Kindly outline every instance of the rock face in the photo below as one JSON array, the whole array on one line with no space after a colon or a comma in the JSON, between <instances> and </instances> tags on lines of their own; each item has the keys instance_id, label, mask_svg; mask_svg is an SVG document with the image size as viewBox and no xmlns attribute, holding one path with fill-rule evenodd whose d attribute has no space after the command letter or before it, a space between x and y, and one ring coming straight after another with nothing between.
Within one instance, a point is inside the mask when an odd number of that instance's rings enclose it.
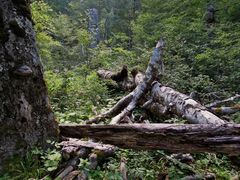
<instances>
[{"instance_id":1,"label":"rock face","mask_svg":"<svg viewBox=\"0 0 240 180\"><path fill-rule=\"evenodd\" d=\"M91 35L91 42L90 46L91 48L95 48L98 44L100 40L100 34L98 25L99 21L99 19L98 10L95 8L90 8L92 9L88 9L88 29Z\"/></svg>"},{"instance_id":2,"label":"rock face","mask_svg":"<svg viewBox=\"0 0 240 180\"><path fill-rule=\"evenodd\" d=\"M47 146L46 140L56 140L58 133L58 125L54 118L54 115L50 107L47 93L47 89L44 81L42 67L35 43L35 36L32 24L29 3L25 0L0 0L0 160L0 171L9 163L5 162L14 155L18 155L22 156L30 148L38 145L43 147Z\"/></svg>"}]
</instances>

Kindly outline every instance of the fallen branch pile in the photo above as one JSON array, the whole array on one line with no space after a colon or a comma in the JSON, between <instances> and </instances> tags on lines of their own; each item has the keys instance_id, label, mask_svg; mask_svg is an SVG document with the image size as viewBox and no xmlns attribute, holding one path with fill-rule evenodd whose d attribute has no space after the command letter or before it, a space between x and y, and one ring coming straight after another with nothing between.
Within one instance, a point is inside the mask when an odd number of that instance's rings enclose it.
<instances>
[{"instance_id":1,"label":"fallen branch pile","mask_svg":"<svg viewBox=\"0 0 240 180\"><path fill-rule=\"evenodd\" d=\"M84 170L79 170L79 163L80 165L82 159L88 159L89 163L89 169L92 170L96 169L96 168L105 158L113 156L115 152L117 149L117 147L110 145L103 144L90 141L83 141L78 139L70 138L65 138L65 140L60 143L60 145L62 149L62 155L64 162L63 164L50 174L50 176L54 179L58 179L69 180L77 178L77 179L86 180L88 179L88 172Z\"/></svg>"},{"instance_id":2,"label":"fallen branch pile","mask_svg":"<svg viewBox=\"0 0 240 180\"><path fill-rule=\"evenodd\" d=\"M164 47L164 41L160 39L154 49L149 63L146 72L143 73L135 69L131 72L131 76L128 75L128 69L125 65L121 71L115 73L107 70L98 70L98 76L104 79L110 79L116 82L121 89L131 92L118 101L112 108L102 114L100 114L86 122L88 124L98 123L107 119L111 119L110 125L82 125L64 124L60 125L60 134L65 137L72 137L61 143L63 147L63 157L69 162L55 172L55 177L62 179L70 179L77 176L81 179L87 179L86 172L75 171L80 162L79 158L89 158L91 168L96 168L97 164L102 158L113 155L117 147L126 148L150 150L162 149L172 152L192 153L199 152L211 152L227 154L233 156L240 155L240 125L227 123L216 114L230 114L240 111L240 105L234 102L240 99L240 94L225 100L215 102L204 106L187 95L181 93L169 87L160 84L160 75L163 74L164 68L162 59L162 55ZM132 113L136 107L140 107L149 112L159 119L172 117L174 115L185 119L191 124L136 124L133 118ZM90 138L110 145L105 145L89 141L83 141L71 138ZM227 104L227 107L222 107L223 104ZM145 120L143 116L139 118ZM130 123L128 124L120 124L122 123Z\"/></svg>"}]
</instances>

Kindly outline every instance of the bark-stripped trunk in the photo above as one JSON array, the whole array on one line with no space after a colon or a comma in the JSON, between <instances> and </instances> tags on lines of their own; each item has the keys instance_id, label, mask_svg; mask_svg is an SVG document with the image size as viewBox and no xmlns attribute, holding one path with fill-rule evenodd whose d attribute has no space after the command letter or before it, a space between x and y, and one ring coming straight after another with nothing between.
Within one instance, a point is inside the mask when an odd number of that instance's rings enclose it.
<instances>
[{"instance_id":1,"label":"bark-stripped trunk","mask_svg":"<svg viewBox=\"0 0 240 180\"><path fill-rule=\"evenodd\" d=\"M160 40L154 50L149 63L142 82L135 88L133 92L133 96L132 100L128 105L127 107L123 109L123 111L113 118L112 119L110 123L111 124L115 124L117 123L123 118L131 113L137 105L137 104L142 97L147 91L153 81L157 79L160 73L163 73L163 64L161 54L162 56L162 51L164 44L163 40Z\"/></svg>"},{"instance_id":2,"label":"bark-stripped trunk","mask_svg":"<svg viewBox=\"0 0 240 180\"><path fill-rule=\"evenodd\" d=\"M235 105L231 107L215 107L209 108L210 111L216 114L232 114L240 111L240 104L236 104L238 105Z\"/></svg>"},{"instance_id":3,"label":"bark-stripped trunk","mask_svg":"<svg viewBox=\"0 0 240 180\"><path fill-rule=\"evenodd\" d=\"M208 124L188 125L172 124L144 124L110 125L60 125L60 134L70 137L79 138L88 137L109 144L115 145L119 147L137 149L153 150L162 149L174 152L187 152L191 153L198 152L208 152L223 153L231 155L240 155L240 125L236 124L226 124L222 125Z\"/></svg>"},{"instance_id":4,"label":"bark-stripped trunk","mask_svg":"<svg viewBox=\"0 0 240 180\"><path fill-rule=\"evenodd\" d=\"M110 124L115 124L120 122L130 116L132 112L137 105L143 105L142 107L149 111L154 115L161 118L161 117L168 118L174 114L182 117L187 119L189 123L200 124L210 123L215 124L224 124L225 122L211 112L233 113L239 110L239 106L237 106L226 108L210 108L208 109L197 102L188 96L168 87L162 86L156 81L153 86L152 86L152 82L159 79L159 74L163 73L164 68L160 51L163 47L163 41L159 41L156 47L153 52L152 56L145 74L140 73L136 70L132 71L133 78L131 80L127 74L127 69L125 66L119 73L114 73L110 71L102 70L98 70L98 75L102 78L107 79L111 79L117 82L122 89L129 89L126 87L136 87L133 91L126 96L121 99L115 106L105 113L101 114L94 118L86 122L89 123L95 123L106 118L112 118ZM152 94L149 100L146 103L146 96L148 92L152 87Z\"/></svg>"},{"instance_id":5,"label":"bark-stripped trunk","mask_svg":"<svg viewBox=\"0 0 240 180\"><path fill-rule=\"evenodd\" d=\"M54 119L54 115L50 107L45 83L43 79L43 73L40 60L35 43L35 36L32 25L29 5L26 0L16 1L18 0L0 0L0 159L0 172L3 165L7 165L6 160L13 155L22 155L31 147L39 145L42 146L46 146L46 140L51 139L56 139L57 135L57 124Z\"/></svg>"},{"instance_id":6,"label":"bark-stripped trunk","mask_svg":"<svg viewBox=\"0 0 240 180\"><path fill-rule=\"evenodd\" d=\"M206 108L186 95L176 91L171 88L165 86L161 86L160 83L156 82L153 84L152 91L152 95L153 101L154 101L163 105L168 108L165 113L169 113L167 111L170 111L187 119L189 123L196 124L224 124L225 122L221 119L207 110Z\"/></svg>"},{"instance_id":7,"label":"bark-stripped trunk","mask_svg":"<svg viewBox=\"0 0 240 180\"><path fill-rule=\"evenodd\" d=\"M111 122L109 123L113 124L120 123L118 122L124 118L124 117L129 116L145 93L149 90L149 87L151 87L151 83L159 77L159 74L162 74L164 69L161 55L164 44L164 41L161 39L157 44L153 51L149 64L144 76L143 75L142 73L134 72L132 72L133 76L136 77L133 82L136 84L136 88L130 93L126 96L121 99L115 106L108 111L93 118L86 122L87 123L96 123L107 118L112 118ZM111 73L107 72L108 73L100 73L101 78L102 77L107 77L107 79L113 79L115 73Z\"/></svg>"},{"instance_id":8,"label":"bark-stripped trunk","mask_svg":"<svg viewBox=\"0 0 240 180\"><path fill-rule=\"evenodd\" d=\"M234 96L226 99L217 101L206 105L204 105L208 108L218 107L223 105L225 106L229 106L233 104L234 102L235 101L240 100L240 94L239 96L238 94Z\"/></svg>"}]
</instances>

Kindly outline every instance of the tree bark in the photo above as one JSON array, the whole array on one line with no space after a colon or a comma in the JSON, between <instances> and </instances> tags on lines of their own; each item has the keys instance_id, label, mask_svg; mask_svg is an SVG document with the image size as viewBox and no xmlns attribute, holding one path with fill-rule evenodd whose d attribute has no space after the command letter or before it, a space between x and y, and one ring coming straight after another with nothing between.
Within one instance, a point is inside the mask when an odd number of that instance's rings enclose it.
<instances>
[{"instance_id":1,"label":"tree bark","mask_svg":"<svg viewBox=\"0 0 240 180\"><path fill-rule=\"evenodd\" d=\"M164 69L162 60L161 55L164 44L164 41L161 39L157 44L153 51L148 67L144 75L136 70L132 71L132 74L134 78L132 85L136 88L126 96L119 100L117 104L114 105L111 109L104 113L92 118L85 123L89 124L96 123L107 118L112 118L111 122L109 123L113 124L117 124L120 120L129 115L130 115L133 110L137 105L144 94L148 91L150 86L153 81L157 79L159 75L163 73L163 69ZM98 71L99 76L108 79L112 79L116 81L116 77L126 77L126 67L123 67L122 71L118 73L113 73L110 71Z\"/></svg>"},{"instance_id":2,"label":"tree bark","mask_svg":"<svg viewBox=\"0 0 240 180\"><path fill-rule=\"evenodd\" d=\"M148 90L148 88L154 80L156 80L163 71L163 65L162 56L162 52L164 45L164 41L161 39L157 44L154 50L153 51L152 55L143 79L140 84L137 85L133 92L133 97L131 101L123 110L123 111L116 116L112 118L110 124L115 124L117 123L126 116L128 116L134 109L137 105L139 101L142 97Z\"/></svg>"},{"instance_id":3,"label":"tree bark","mask_svg":"<svg viewBox=\"0 0 240 180\"><path fill-rule=\"evenodd\" d=\"M47 145L46 140L56 140L58 133L58 127L49 104L46 85L43 79L43 74L42 67L35 43L35 36L32 24L30 8L27 0L23 0L19 1L15 0L0 0L0 54L0 136L0 155L1 159L0 164L0 172L6 162L7 159L14 155L23 155L31 147L39 145L43 147Z\"/></svg>"},{"instance_id":4,"label":"tree bark","mask_svg":"<svg viewBox=\"0 0 240 180\"><path fill-rule=\"evenodd\" d=\"M210 111L216 114L222 114L220 115L228 114L232 114L240 111L240 104L237 104L231 107L215 107L209 108Z\"/></svg>"},{"instance_id":5,"label":"tree bark","mask_svg":"<svg viewBox=\"0 0 240 180\"><path fill-rule=\"evenodd\" d=\"M236 101L240 99L240 95L238 94L234 96L226 99L217 101L209 104L205 105L205 107L210 108L218 107L223 105L225 106L232 105L234 101Z\"/></svg>"},{"instance_id":6,"label":"tree bark","mask_svg":"<svg viewBox=\"0 0 240 180\"><path fill-rule=\"evenodd\" d=\"M152 87L152 95L153 101L158 102L168 108L165 111L166 114L168 110L187 119L189 123L196 124L224 124L225 122L221 119L207 110L206 108L186 95L174 90L174 89L165 86L161 86L161 84L157 82L155 82Z\"/></svg>"},{"instance_id":7,"label":"tree bark","mask_svg":"<svg viewBox=\"0 0 240 180\"><path fill-rule=\"evenodd\" d=\"M122 148L127 148L149 150L156 150L161 149L176 152L192 153L201 152L207 152L222 153L232 155L240 155L240 124L225 124L221 125L211 124L184 125L176 124L150 124L104 125L78 125L70 124L68 125L60 125L60 134L64 136L78 138L88 137L109 144L115 145Z\"/></svg>"}]
</instances>

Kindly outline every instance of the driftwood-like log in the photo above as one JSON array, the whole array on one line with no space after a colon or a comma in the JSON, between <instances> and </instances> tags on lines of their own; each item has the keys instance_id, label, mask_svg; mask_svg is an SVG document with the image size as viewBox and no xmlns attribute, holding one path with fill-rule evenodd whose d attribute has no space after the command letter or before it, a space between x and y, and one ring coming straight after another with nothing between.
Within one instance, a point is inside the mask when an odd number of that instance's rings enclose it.
<instances>
[{"instance_id":1,"label":"driftwood-like log","mask_svg":"<svg viewBox=\"0 0 240 180\"><path fill-rule=\"evenodd\" d=\"M88 137L109 144L115 145L119 147L126 148L150 150L155 150L159 149L168 150L174 152L194 153L195 152L208 152L223 153L231 155L240 155L240 125L238 124L191 124L184 125L176 124L140 124L108 125L78 125L70 124L66 125L62 124L60 127L60 134L69 137L79 138Z\"/></svg>"},{"instance_id":2,"label":"driftwood-like log","mask_svg":"<svg viewBox=\"0 0 240 180\"><path fill-rule=\"evenodd\" d=\"M125 117L131 114L131 113L139 102L143 95L148 91L149 87L151 87L151 83L158 78L159 74L162 74L164 69L163 64L161 57L161 50L163 49L164 43L162 39L157 43L157 44L153 51L148 67L145 73L145 76L143 73L136 71L137 70L132 71L132 76L134 77L133 86L137 87L130 93L126 96L121 99L115 106L106 112L88 120L86 123L89 124L96 123L107 118L112 118L112 120L109 124L115 124ZM104 72L102 69L99 76L104 78L107 79L113 79L112 77L117 74L122 74L120 73L116 73L116 74L109 71Z\"/></svg>"},{"instance_id":3,"label":"driftwood-like log","mask_svg":"<svg viewBox=\"0 0 240 180\"><path fill-rule=\"evenodd\" d=\"M60 143L60 147L61 145L63 150L64 150L70 147L74 147L78 150L81 150L82 148L93 149L96 151L100 151L104 154L108 155L112 155L116 150L117 148L114 146L106 144L96 143L98 142L86 141L81 140L77 139L71 138L67 141L64 141ZM82 154L81 157L84 157Z\"/></svg>"},{"instance_id":4,"label":"driftwood-like log","mask_svg":"<svg viewBox=\"0 0 240 180\"><path fill-rule=\"evenodd\" d=\"M110 79L114 81L118 84L119 88L123 90L131 90L131 91L142 82L144 78L144 74L140 71L136 69L133 69L131 72L131 76L128 75L128 69L126 65L124 65L121 70L122 71L116 72L115 72L108 70L101 69L97 71L98 76L102 79Z\"/></svg>"},{"instance_id":5,"label":"driftwood-like log","mask_svg":"<svg viewBox=\"0 0 240 180\"><path fill-rule=\"evenodd\" d=\"M216 114L222 114L220 115L228 114L232 114L240 111L240 104L237 104L231 107L213 107L209 108L210 111Z\"/></svg>"},{"instance_id":6,"label":"driftwood-like log","mask_svg":"<svg viewBox=\"0 0 240 180\"><path fill-rule=\"evenodd\" d=\"M126 65L124 65L120 72L114 72L107 70L101 69L97 71L98 76L103 79L110 79L116 82L121 89L129 91L129 90L133 90L136 86L134 81L134 77L132 78L131 79L128 75L128 69Z\"/></svg>"},{"instance_id":7,"label":"driftwood-like log","mask_svg":"<svg viewBox=\"0 0 240 180\"><path fill-rule=\"evenodd\" d=\"M187 119L189 123L196 124L224 124L225 122L221 119L207 110L207 108L203 106L188 96L177 91L169 87L163 86L162 87L160 83L154 81L152 88L152 95L153 101L157 102L163 105L168 108L168 111L170 111Z\"/></svg>"},{"instance_id":8,"label":"driftwood-like log","mask_svg":"<svg viewBox=\"0 0 240 180\"><path fill-rule=\"evenodd\" d=\"M218 107L223 105L224 106L231 106L234 101L239 100L240 100L240 95L238 94L234 96L223 100L218 101L205 105L205 107L209 108Z\"/></svg>"},{"instance_id":9,"label":"driftwood-like log","mask_svg":"<svg viewBox=\"0 0 240 180\"><path fill-rule=\"evenodd\" d=\"M127 79L128 77L128 71L127 66L123 66L122 70L118 72L115 73L111 71L102 69L97 71L98 76L104 79L111 79L117 82L121 82Z\"/></svg>"},{"instance_id":10,"label":"driftwood-like log","mask_svg":"<svg viewBox=\"0 0 240 180\"><path fill-rule=\"evenodd\" d=\"M103 158L108 157L114 155L115 151L116 151L117 147L110 145L98 143L90 141L83 141L78 139L70 138L66 140L61 142L60 145L62 148L62 152L69 155L69 157L73 157L71 159L67 161L64 166L60 167L56 170L57 174L52 176L55 176L57 180L58 179L67 179L71 176L75 176L79 175L75 173L71 173L71 172L76 170L80 162L80 158L84 159L88 157L89 154L89 160L93 160L93 154L97 156L95 164ZM91 150L95 153L90 154ZM83 173L84 175L84 172L80 172Z\"/></svg>"},{"instance_id":11,"label":"driftwood-like log","mask_svg":"<svg viewBox=\"0 0 240 180\"><path fill-rule=\"evenodd\" d=\"M87 121L86 120L86 124L98 123L99 122L107 118L110 118L117 115L119 113L131 102L133 98L133 93L135 92L132 92L130 93L126 96L125 96L116 103L111 109L104 113L92 118Z\"/></svg>"},{"instance_id":12,"label":"driftwood-like log","mask_svg":"<svg viewBox=\"0 0 240 180\"><path fill-rule=\"evenodd\" d=\"M135 88L133 92L133 96L132 100L123 110L123 111L116 116L112 118L110 124L115 124L117 123L126 116L130 115L130 114L134 109L137 105L139 101L142 97L148 90L148 89L151 85L152 82L158 78L161 73L163 73L163 64L161 54L162 56L162 50L164 46L164 41L161 39L157 44L150 59L150 61L149 63L143 79L139 85Z\"/></svg>"}]
</instances>

